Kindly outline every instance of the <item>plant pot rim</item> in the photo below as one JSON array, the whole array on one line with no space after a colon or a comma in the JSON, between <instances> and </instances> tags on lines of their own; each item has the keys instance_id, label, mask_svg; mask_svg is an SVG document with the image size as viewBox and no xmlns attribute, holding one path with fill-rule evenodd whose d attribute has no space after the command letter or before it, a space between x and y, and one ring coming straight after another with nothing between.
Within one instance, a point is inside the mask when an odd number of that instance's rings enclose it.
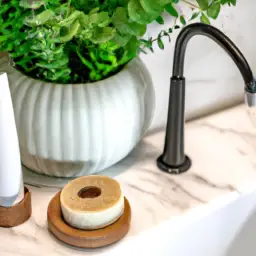
<instances>
[{"instance_id":1,"label":"plant pot rim","mask_svg":"<svg viewBox=\"0 0 256 256\"><path fill-rule=\"evenodd\" d=\"M26 74L18 69L14 66L11 66L8 62L8 66L12 69L19 73L20 75L25 76L27 79L34 80L35 82L39 82L38 81L44 85L42 86L50 86L48 85L55 86L63 86L63 87L72 85L73 86L84 86L89 85L91 86L100 84L109 80L116 76L117 76L123 73L135 62L145 65L139 56L136 57L132 59L128 62L117 72L110 76L100 80L92 82L82 83L69 83L63 84L65 83L59 83L47 81L42 80L38 78L31 77ZM8 60L10 61L11 59L8 54Z\"/></svg>"}]
</instances>

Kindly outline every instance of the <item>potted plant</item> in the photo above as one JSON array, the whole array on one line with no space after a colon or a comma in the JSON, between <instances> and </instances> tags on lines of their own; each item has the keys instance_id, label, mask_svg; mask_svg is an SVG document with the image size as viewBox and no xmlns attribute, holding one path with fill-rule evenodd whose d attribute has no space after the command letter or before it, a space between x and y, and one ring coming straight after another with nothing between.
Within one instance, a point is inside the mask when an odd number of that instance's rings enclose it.
<instances>
[{"instance_id":1,"label":"potted plant","mask_svg":"<svg viewBox=\"0 0 256 256\"><path fill-rule=\"evenodd\" d=\"M236 0L199 0L195 1L163 0L36 0L3 0L0 4L0 52L7 52L10 58L0 58L0 69L8 73L23 164L34 171L52 176L69 177L95 173L112 165L123 158L134 148L148 128L153 113L154 99L153 88L149 73L139 58L139 54L149 49L153 51L153 44L156 42L160 48L164 48L163 36L170 38L171 33L187 22L200 18L201 22L210 23L209 18L216 19L223 4L236 5ZM145 38L147 25L153 22L164 23L163 13L171 15L175 21L172 27L167 30L162 30L156 38ZM189 5L192 9L190 17L185 17L176 7L182 2Z\"/></svg>"}]
</instances>

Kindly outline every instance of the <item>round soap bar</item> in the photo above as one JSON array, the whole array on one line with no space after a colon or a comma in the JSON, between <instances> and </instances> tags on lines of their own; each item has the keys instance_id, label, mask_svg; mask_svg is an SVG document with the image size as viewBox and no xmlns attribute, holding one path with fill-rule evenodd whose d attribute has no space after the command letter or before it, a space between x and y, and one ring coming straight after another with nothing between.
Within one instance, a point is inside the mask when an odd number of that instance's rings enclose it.
<instances>
[{"instance_id":1,"label":"round soap bar","mask_svg":"<svg viewBox=\"0 0 256 256\"><path fill-rule=\"evenodd\" d=\"M60 197L61 208L63 217L67 224L76 228L87 230L93 230L105 227L113 223L120 218L124 210L124 198L119 183L113 179L102 175L94 175L88 176L80 177L71 181L62 189Z\"/></svg>"}]
</instances>

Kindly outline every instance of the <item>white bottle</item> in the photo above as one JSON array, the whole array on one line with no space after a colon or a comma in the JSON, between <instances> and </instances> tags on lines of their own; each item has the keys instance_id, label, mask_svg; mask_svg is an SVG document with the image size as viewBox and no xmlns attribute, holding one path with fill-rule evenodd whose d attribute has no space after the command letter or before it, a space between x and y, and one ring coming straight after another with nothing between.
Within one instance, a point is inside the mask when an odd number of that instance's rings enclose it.
<instances>
[{"instance_id":1,"label":"white bottle","mask_svg":"<svg viewBox=\"0 0 256 256\"><path fill-rule=\"evenodd\" d=\"M6 73L0 73L0 206L6 207L10 207L20 202L24 197L24 189L22 172L18 139L11 96L9 88L8 79Z\"/></svg>"}]
</instances>

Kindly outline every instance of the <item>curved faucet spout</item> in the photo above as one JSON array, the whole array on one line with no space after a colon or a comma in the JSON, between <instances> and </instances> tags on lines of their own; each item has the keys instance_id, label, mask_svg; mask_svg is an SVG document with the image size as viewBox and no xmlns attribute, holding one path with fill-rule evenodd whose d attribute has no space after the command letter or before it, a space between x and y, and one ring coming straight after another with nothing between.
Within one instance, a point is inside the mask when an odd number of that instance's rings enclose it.
<instances>
[{"instance_id":1,"label":"curved faucet spout","mask_svg":"<svg viewBox=\"0 0 256 256\"><path fill-rule=\"evenodd\" d=\"M185 54L188 42L194 35L203 35L212 39L224 49L228 53L235 63L240 71L243 77L245 85L244 88L245 90L246 100L249 106L256 106L256 83L249 65L244 56L231 40L223 33L215 27L201 23L195 23L184 27L177 39L175 47L173 69L173 74L171 80L170 94L167 124L164 151L162 155L157 160L157 164L160 169L170 173L177 174L187 171L191 165L191 160L184 154L184 129L185 95L185 87L184 68Z\"/></svg>"},{"instance_id":2,"label":"curved faucet spout","mask_svg":"<svg viewBox=\"0 0 256 256\"><path fill-rule=\"evenodd\" d=\"M247 61L241 52L231 40L222 32L216 28L212 26L206 24L200 23L195 23L185 27L181 32L178 37L176 43L174 55L173 72L173 76L179 77L183 77L184 70L184 66L185 54L188 42L193 36L198 35L203 35L208 37L215 41L219 45L226 51L233 60L237 66L240 71L245 83L245 89L250 92L255 93L256 91L256 85L253 74L249 65Z\"/></svg>"}]
</instances>

